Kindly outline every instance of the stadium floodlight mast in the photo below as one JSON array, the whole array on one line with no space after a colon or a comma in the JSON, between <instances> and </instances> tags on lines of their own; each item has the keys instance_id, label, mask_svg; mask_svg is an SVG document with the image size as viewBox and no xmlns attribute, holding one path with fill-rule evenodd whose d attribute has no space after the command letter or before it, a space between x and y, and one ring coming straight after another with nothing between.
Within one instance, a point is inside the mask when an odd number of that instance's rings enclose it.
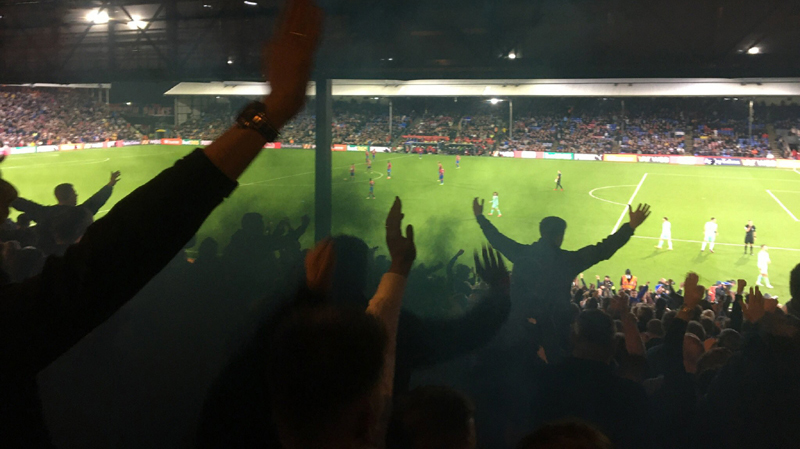
<instances>
[{"instance_id":1,"label":"stadium floodlight mast","mask_svg":"<svg viewBox=\"0 0 800 449\"><path fill-rule=\"evenodd\" d=\"M88 12L86 16L86 20L95 24L104 24L109 22L109 16L107 12L101 10L95 9Z\"/></svg>"},{"instance_id":2,"label":"stadium floodlight mast","mask_svg":"<svg viewBox=\"0 0 800 449\"><path fill-rule=\"evenodd\" d=\"M509 136L513 137L513 100L508 98L509 106L509 110L508 133ZM496 105L506 100L496 98L492 98L487 101L493 105Z\"/></svg>"},{"instance_id":3,"label":"stadium floodlight mast","mask_svg":"<svg viewBox=\"0 0 800 449\"><path fill-rule=\"evenodd\" d=\"M761 50L760 49L759 47L755 46L751 47L746 52L751 55L759 54Z\"/></svg>"}]
</instances>

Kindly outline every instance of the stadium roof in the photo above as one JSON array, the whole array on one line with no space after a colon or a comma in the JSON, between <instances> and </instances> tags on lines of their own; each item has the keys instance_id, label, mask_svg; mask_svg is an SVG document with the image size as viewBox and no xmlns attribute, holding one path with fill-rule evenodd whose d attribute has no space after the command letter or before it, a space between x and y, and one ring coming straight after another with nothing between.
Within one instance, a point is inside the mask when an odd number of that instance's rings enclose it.
<instances>
[{"instance_id":1,"label":"stadium roof","mask_svg":"<svg viewBox=\"0 0 800 449\"><path fill-rule=\"evenodd\" d=\"M800 78L775 78L771 79L637 79L525 80L517 79L495 80L333 80L332 85L333 96L358 97L511 97L538 96L581 97L721 97L800 96ZM244 82L212 82L208 83L182 82L166 92L166 96L237 96L258 97L269 93L269 87L266 83ZM310 96L315 95L315 88L312 82L307 90Z\"/></svg>"},{"instance_id":2,"label":"stadium roof","mask_svg":"<svg viewBox=\"0 0 800 449\"><path fill-rule=\"evenodd\" d=\"M335 79L512 78L729 77L800 77L800 2L783 0L674 0L667 2L624 0L317 0L326 11L325 32L315 66L319 74ZM234 79L257 81L262 72L260 42L270 37L274 20L286 0L85 0L0 0L0 82L199 81ZM104 20L95 20L102 11Z\"/></svg>"}]
</instances>

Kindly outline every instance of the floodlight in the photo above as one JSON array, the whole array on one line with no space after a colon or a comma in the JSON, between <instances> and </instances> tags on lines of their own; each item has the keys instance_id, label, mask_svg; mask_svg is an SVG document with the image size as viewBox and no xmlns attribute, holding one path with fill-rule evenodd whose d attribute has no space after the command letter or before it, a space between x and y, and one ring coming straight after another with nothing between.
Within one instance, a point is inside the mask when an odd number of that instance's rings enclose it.
<instances>
[{"instance_id":1,"label":"floodlight","mask_svg":"<svg viewBox=\"0 0 800 449\"><path fill-rule=\"evenodd\" d=\"M517 56L515 52L513 51L511 51L508 55L508 59L515 60Z\"/></svg>"},{"instance_id":2,"label":"floodlight","mask_svg":"<svg viewBox=\"0 0 800 449\"><path fill-rule=\"evenodd\" d=\"M109 22L109 16L106 11L92 10L86 15L86 20L95 24L104 24Z\"/></svg>"},{"instance_id":3,"label":"floodlight","mask_svg":"<svg viewBox=\"0 0 800 449\"><path fill-rule=\"evenodd\" d=\"M244 3L245 5L252 6L257 6L258 3L253 1L249 1L245 0Z\"/></svg>"},{"instance_id":4,"label":"floodlight","mask_svg":"<svg viewBox=\"0 0 800 449\"><path fill-rule=\"evenodd\" d=\"M488 101L492 104L495 105L502 101L502 100L495 98L493 98Z\"/></svg>"},{"instance_id":5,"label":"floodlight","mask_svg":"<svg viewBox=\"0 0 800 449\"><path fill-rule=\"evenodd\" d=\"M756 46L749 48L747 51L748 54L752 55L759 54L760 52L760 48Z\"/></svg>"},{"instance_id":6,"label":"floodlight","mask_svg":"<svg viewBox=\"0 0 800 449\"><path fill-rule=\"evenodd\" d=\"M145 28L147 24L146 22L141 20L142 19L138 16L134 15L133 17L132 15L132 20L128 22L127 26L131 29L141 29Z\"/></svg>"}]
</instances>

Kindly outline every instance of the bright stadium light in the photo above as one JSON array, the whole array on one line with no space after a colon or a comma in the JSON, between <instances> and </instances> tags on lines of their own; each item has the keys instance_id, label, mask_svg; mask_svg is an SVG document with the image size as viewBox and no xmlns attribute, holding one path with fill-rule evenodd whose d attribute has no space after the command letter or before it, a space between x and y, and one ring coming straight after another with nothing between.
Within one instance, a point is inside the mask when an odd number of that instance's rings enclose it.
<instances>
[{"instance_id":1,"label":"bright stadium light","mask_svg":"<svg viewBox=\"0 0 800 449\"><path fill-rule=\"evenodd\" d=\"M104 24L109 22L109 17L108 13L104 11L93 10L86 14L86 20L95 24Z\"/></svg>"},{"instance_id":2,"label":"bright stadium light","mask_svg":"<svg viewBox=\"0 0 800 449\"><path fill-rule=\"evenodd\" d=\"M132 104L132 102L127 102L125 103L127 106L131 106Z\"/></svg>"},{"instance_id":3,"label":"bright stadium light","mask_svg":"<svg viewBox=\"0 0 800 449\"><path fill-rule=\"evenodd\" d=\"M511 51L508 55L508 59L512 60L516 59L517 56L515 52L513 51Z\"/></svg>"},{"instance_id":4,"label":"bright stadium light","mask_svg":"<svg viewBox=\"0 0 800 449\"><path fill-rule=\"evenodd\" d=\"M747 51L748 54L752 55L759 54L760 52L760 48L756 46L749 48Z\"/></svg>"},{"instance_id":5,"label":"bright stadium light","mask_svg":"<svg viewBox=\"0 0 800 449\"><path fill-rule=\"evenodd\" d=\"M235 64L234 63L234 62L232 58L228 58L227 63L229 65Z\"/></svg>"},{"instance_id":6,"label":"bright stadium light","mask_svg":"<svg viewBox=\"0 0 800 449\"><path fill-rule=\"evenodd\" d=\"M257 6L258 3L253 1L249 1L245 0L244 3L245 5L252 6Z\"/></svg>"},{"instance_id":7,"label":"bright stadium light","mask_svg":"<svg viewBox=\"0 0 800 449\"><path fill-rule=\"evenodd\" d=\"M146 27L147 23L144 21L142 21L140 17L136 15L132 16L132 20L127 23L128 27L131 29L142 29Z\"/></svg>"},{"instance_id":8,"label":"bright stadium light","mask_svg":"<svg viewBox=\"0 0 800 449\"><path fill-rule=\"evenodd\" d=\"M495 98L493 98L488 101L493 105L495 105L501 102L502 100Z\"/></svg>"}]
</instances>

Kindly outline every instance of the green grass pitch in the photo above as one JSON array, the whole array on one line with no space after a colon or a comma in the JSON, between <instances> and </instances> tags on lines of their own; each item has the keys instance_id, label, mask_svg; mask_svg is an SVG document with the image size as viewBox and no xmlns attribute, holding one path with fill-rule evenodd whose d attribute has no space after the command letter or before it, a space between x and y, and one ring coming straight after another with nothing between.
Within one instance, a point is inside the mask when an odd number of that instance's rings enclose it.
<instances>
[{"instance_id":1,"label":"green grass pitch","mask_svg":"<svg viewBox=\"0 0 800 449\"><path fill-rule=\"evenodd\" d=\"M800 184L799 172L764 168L675 166L671 165L463 157L458 170L453 156L390 154L378 154L371 171L367 172L363 153L333 153L333 232L354 234L383 249L383 221L395 195L402 197L406 222L415 225L420 261L445 261L462 247L469 254L485 241L470 211L473 196L489 200L493 191L499 191L502 218L490 217L502 232L522 243L538 240L538 223L544 216L557 215L569 222L564 247L571 250L599 241L611 232L634 193L633 203L646 202L652 204L652 216L637 232L635 238L610 260L586 272L587 281L608 274L617 282L627 267L641 280L656 283L661 276L680 280L688 270L697 270L706 286L718 280L744 278L753 285L757 276L756 256L742 255L745 222L753 218L758 230L757 244L770 245L772 292L784 301L789 298L788 273L800 260ZM53 203L53 187L60 182L72 182L83 200L103 186L112 170L122 170L122 178L106 208L190 151L190 147L140 146L134 147L10 156L0 167L3 176L18 187L21 196L46 204ZM313 215L314 153L308 150L265 150L240 180L240 188L207 220L198 237L214 236L224 247L244 212L259 211L273 223L288 215L296 225L301 214ZM716 254L700 253L703 225L713 215L720 225ZM655 249L663 215L673 222L674 252ZM562 170L565 191L553 191L556 170ZM367 200L369 177L375 179L376 200ZM444 186L438 182L437 161L441 161L446 170ZM392 180L386 177L386 161L393 162ZM349 164L356 163L356 180L350 181ZM308 232L303 243L311 246L314 232Z\"/></svg>"}]
</instances>

